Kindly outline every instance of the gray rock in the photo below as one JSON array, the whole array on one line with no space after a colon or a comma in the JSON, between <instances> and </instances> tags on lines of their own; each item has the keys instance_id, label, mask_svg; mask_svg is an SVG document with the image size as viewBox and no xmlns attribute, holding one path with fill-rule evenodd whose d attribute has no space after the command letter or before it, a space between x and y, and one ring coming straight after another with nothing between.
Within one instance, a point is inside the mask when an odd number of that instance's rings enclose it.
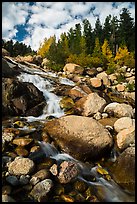
<instances>
[{"instance_id":1,"label":"gray rock","mask_svg":"<svg viewBox=\"0 0 137 204\"><path fill-rule=\"evenodd\" d=\"M33 197L34 200L40 202L42 202L42 199L46 197L47 193L50 192L51 188L53 187L53 183L51 179L46 179L40 182L35 185L30 193L30 196Z\"/></svg>"},{"instance_id":2,"label":"gray rock","mask_svg":"<svg viewBox=\"0 0 137 204\"><path fill-rule=\"evenodd\" d=\"M14 186L16 186L20 184L20 183L17 177L15 176L7 176L6 179L7 182Z\"/></svg>"}]
</instances>

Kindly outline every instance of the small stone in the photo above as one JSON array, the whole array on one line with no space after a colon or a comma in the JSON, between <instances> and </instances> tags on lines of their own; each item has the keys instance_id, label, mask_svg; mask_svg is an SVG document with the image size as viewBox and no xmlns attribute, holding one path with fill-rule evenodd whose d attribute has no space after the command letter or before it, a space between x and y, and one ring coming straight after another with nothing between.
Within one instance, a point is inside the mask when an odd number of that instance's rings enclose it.
<instances>
[{"instance_id":1,"label":"small stone","mask_svg":"<svg viewBox=\"0 0 137 204\"><path fill-rule=\"evenodd\" d=\"M28 158L19 158L17 157L14 161L9 164L8 170L10 174L15 175L25 175L31 173L32 173L33 169L34 171L34 166L35 166L34 162Z\"/></svg>"},{"instance_id":2,"label":"small stone","mask_svg":"<svg viewBox=\"0 0 137 204\"><path fill-rule=\"evenodd\" d=\"M51 179L46 179L36 184L30 193L30 197L31 195L35 200L36 201L41 202L43 197L46 197L47 194L51 189L53 185L53 183Z\"/></svg>"},{"instance_id":3,"label":"small stone","mask_svg":"<svg viewBox=\"0 0 137 204\"><path fill-rule=\"evenodd\" d=\"M72 180L77 177L79 172L78 169L77 164L71 161L65 161L63 162L62 162L60 166L61 168L59 173L58 178L61 184L62 183L68 183Z\"/></svg>"},{"instance_id":4,"label":"small stone","mask_svg":"<svg viewBox=\"0 0 137 204\"><path fill-rule=\"evenodd\" d=\"M16 202L11 196L7 195L2 195L2 202Z\"/></svg>"},{"instance_id":5,"label":"small stone","mask_svg":"<svg viewBox=\"0 0 137 204\"><path fill-rule=\"evenodd\" d=\"M14 186L15 186L19 185L19 181L16 176L7 176L6 179L7 182Z\"/></svg>"}]
</instances>

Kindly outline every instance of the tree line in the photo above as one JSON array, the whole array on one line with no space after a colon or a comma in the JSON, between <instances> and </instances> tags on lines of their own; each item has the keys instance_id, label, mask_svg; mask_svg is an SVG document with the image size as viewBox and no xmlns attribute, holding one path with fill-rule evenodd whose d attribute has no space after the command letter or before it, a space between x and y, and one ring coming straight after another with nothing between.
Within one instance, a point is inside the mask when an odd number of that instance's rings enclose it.
<instances>
[{"instance_id":1,"label":"tree line","mask_svg":"<svg viewBox=\"0 0 137 204\"><path fill-rule=\"evenodd\" d=\"M11 57L15 57L19 55L22 56L29 55L33 55L37 53L35 51L31 49L31 46L27 46L27 45L21 42L16 41L14 44L13 40L5 41L2 39L2 47L8 51Z\"/></svg>"},{"instance_id":2,"label":"tree line","mask_svg":"<svg viewBox=\"0 0 137 204\"><path fill-rule=\"evenodd\" d=\"M82 26L80 23L76 24L74 28L70 28L68 32L61 33L59 40L57 42L55 35L49 38L45 38L43 43L40 46L37 52L39 54L44 58L50 59L50 66L57 70L61 70L65 63L70 62L77 63L83 66L95 66L93 67L101 66L105 69L112 68L113 70L115 66L118 62L121 65L134 66L135 44L135 24L133 19L130 14L128 9L123 8L119 19L115 16L110 15L106 17L103 25L102 25L98 16L97 21L96 19L94 30L91 24L86 18L82 22Z\"/></svg>"}]
</instances>

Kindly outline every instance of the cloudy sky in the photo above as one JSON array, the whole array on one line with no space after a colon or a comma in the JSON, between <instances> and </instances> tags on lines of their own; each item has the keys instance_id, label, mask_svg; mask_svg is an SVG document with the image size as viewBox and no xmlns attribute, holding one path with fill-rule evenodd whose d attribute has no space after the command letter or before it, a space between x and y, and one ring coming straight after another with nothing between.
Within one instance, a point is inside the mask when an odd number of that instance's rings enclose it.
<instances>
[{"instance_id":1,"label":"cloudy sky","mask_svg":"<svg viewBox=\"0 0 137 204\"><path fill-rule=\"evenodd\" d=\"M99 16L102 25L106 17L110 14L118 17L122 10L122 8L127 8L131 14L131 17L135 19L135 2L2 2L2 38L6 40L12 39L16 41L17 40L31 46L36 51L39 47L41 42L43 42L44 38L48 38L55 34L57 39L58 39L61 33L66 32L77 23L82 23L82 19L87 19L90 21L92 28L94 28L96 19Z\"/></svg>"}]
</instances>

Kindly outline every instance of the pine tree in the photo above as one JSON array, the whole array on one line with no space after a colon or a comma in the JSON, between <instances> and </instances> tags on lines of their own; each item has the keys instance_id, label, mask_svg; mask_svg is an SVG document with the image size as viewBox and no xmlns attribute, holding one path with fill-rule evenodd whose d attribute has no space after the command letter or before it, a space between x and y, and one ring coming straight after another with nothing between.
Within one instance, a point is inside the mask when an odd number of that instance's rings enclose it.
<instances>
[{"instance_id":1,"label":"pine tree","mask_svg":"<svg viewBox=\"0 0 137 204\"><path fill-rule=\"evenodd\" d=\"M98 17L95 23L95 24L94 32L95 38L99 38L100 43L102 44L103 42L103 30L99 17Z\"/></svg>"},{"instance_id":2,"label":"pine tree","mask_svg":"<svg viewBox=\"0 0 137 204\"><path fill-rule=\"evenodd\" d=\"M130 14L128 9L127 8L123 8L122 11L122 13L120 15L119 33L119 43L124 44L122 45L128 46L126 47L130 50L128 51L132 51L131 48L134 47L135 47L135 34L134 36L135 30L133 29L135 29L134 25L133 18L131 18L131 14Z\"/></svg>"},{"instance_id":3,"label":"pine tree","mask_svg":"<svg viewBox=\"0 0 137 204\"><path fill-rule=\"evenodd\" d=\"M84 19L83 22L84 31L83 32L83 37L85 38L86 48L86 52L87 54L91 54L93 51L94 46L93 48L94 40L93 33L91 25L89 21L90 20Z\"/></svg>"}]
</instances>

